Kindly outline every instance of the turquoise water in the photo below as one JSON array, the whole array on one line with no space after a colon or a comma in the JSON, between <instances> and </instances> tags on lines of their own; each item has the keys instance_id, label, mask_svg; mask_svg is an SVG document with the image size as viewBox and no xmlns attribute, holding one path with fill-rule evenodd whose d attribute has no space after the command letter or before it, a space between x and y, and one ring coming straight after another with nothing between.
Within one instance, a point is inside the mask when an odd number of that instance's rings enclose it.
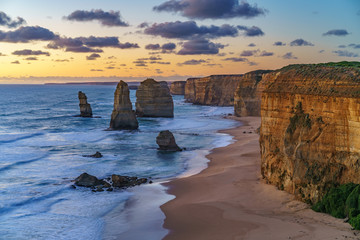
<instances>
[{"instance_id":1,"label":"turquoise water","mask_svg":"<svg viewBox=\"0 0 360 240\"><path fill-rule=\"evenodd\" d=\"M133 193L126 191L119 191L94 193L86 189L79 188L75 190L71 188L72 180L84 172L103 178L116 174L143 177L152 177L155 182L175 177L189 170L189 163L196 161L200 153L218 146L226 145L231 141L231 137L216 133L217 130L234 127L237 123L233 121L223 119L223 116L234 111L231 107L213 107L192 105L184 102L182 96L174 96L175 112L175 119L159 118L139 118L139 131L104 131L109 125L113 104L113 94L116 86L86 86L66 85L56 86L34 85L0 85L0 239L101 239L104 226L103 217L115 208L124 205ZM159 131L168 129L173 132L179 146L187 149L186 151L166 154L158 152L155 140ZM79 114L77 91L85 92L92 107L94 115L102 118L85 118L73 117ZM99 160L82 156L94 153L98 150L105 156ZM135 104L135 91L131 91L131 100Z\"/></svg>"}]
</instances>

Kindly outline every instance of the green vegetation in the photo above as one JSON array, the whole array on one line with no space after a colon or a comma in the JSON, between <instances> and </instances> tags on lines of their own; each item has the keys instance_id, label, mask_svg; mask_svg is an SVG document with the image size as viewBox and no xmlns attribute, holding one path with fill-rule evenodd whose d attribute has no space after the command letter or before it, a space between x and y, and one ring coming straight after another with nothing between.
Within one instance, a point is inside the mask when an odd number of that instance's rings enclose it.
<instances>
[{"instance_id":1,"label":"green vegetation","mask_svg":"<svg viewBox=\"0 0 360 240\"><path fill-rule=\"evenodd\" d=\"M345 184L335 187L331 188L327 194L323 198L323 199L311 207L313 210L319 212L327 213L337 218L342 218L349 217L349 222L355 229L360 230L360 184L349 183Z\"/></svg>"}]
</instances>

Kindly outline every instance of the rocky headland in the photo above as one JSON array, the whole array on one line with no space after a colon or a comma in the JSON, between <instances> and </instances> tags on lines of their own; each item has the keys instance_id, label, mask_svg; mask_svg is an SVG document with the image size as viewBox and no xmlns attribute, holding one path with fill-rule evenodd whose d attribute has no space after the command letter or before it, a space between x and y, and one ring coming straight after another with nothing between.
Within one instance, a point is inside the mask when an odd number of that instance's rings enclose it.
<instances>
[{"instance_id":1,"label":"rocky headland","mask_svg":"<svg viewBox=\"0 0 360 240\"><path fill-rule=\"evenodd\" d=\"M172 82L170 88L170 93L173 95L184 95L185 93L185 89L186 81L174 81L176 82Z\"/></svg>"},{"instance_id":2,"label":"rocky headland","mask_svg":"<svg viewBox=\"0 0 360 240\"><path fill-rule=\"evenodd\" d=\"M232 106L234 103L234 93L237 86L243 75L213 75L208 77L200 78L190 78L186 81L184 98L188 102L201 105L226 106Z\"/></svg>"},{"instance_id":3,"label":"rocky headland","mask_svg":"<svg viewBox=\"0 0 360 240\"><path fill-rule=\"evenodd\" d=\"M136 115L140 117L167 117L171 118L174 117L174 106L172 97L170 91L166 82L158 82L153 79L147 79L141 83L136 92Z\"/></svg>"},{"instance_id":4,"label":"rocky headland","mask_svg":"<svg viewBox=\"0 0 360 240\"><path fill-rule=\"evenodd\" d=\"M260 133L261 159L261 174L267 182L275 185L279 188L293 194L299 199L311 203L315 203L320 200L329 189L340 184L350 183L360 183L360 143L359 139L360 131L360 64L342 63L330 63L326 64L291 65L261 76L267 83L261 98L261 128Z\"/></svg>"},{"instance_id":5,"label":"rocky headland","mask_svg":"<svg viewBox=\"0 0 360 240\"><path fill-rule=\"evenodd\" d=\"M92 109L90 105L87 101L87 97L86 94L81 91L79 91L78 94L79 103L80 111L80 117L91 117L93 116L92 111Z\"/></svg>"},{"instance_id":6,"label":"rocky headland","mask_svg":"<svg viewBox=\"0 0 360 240\"><path fill-rule=\"evenodd\" d=\"M138 128L138 122L135 113L132 109L132 105L129 94L129 89L127 83L121 80L118 84L116 90L114 94L114 108L111 116L110 127L111 130L133 130Z\"/></svg>"}]
</instances>

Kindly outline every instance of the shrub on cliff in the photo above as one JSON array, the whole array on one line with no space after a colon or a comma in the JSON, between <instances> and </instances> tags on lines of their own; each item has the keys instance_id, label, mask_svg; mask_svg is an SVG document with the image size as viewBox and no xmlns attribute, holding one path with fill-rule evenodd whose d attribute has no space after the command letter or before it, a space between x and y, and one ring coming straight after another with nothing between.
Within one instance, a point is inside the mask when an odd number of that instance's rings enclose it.
<instances>
[{"instance_id":1,"label":"shrub on cliff","mask_svg":"<svg viewBox=\"0 0 360 240\"><path fill-rule=\"evenodd\" d=\"M314 211L327 213L337 218L342 218L349 217L349 223L356 229L360 230L360 184L349 183L348 184L344 184L337 187L331 188L321 201L320 201L311 207Z\"/></svg>"}]
</instances>

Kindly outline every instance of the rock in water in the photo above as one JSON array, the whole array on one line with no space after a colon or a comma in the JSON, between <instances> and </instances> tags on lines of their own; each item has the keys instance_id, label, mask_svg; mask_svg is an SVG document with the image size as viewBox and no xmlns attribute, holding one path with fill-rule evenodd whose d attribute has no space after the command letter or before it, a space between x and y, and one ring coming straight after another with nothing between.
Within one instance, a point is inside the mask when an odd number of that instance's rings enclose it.
<instances>
[{"instance_id":1,"label":"rock in water","mask_svg":"<svg viewBox=\"0 0 360 240\"><path fill-rule=\"evenodd\" d=\"M172 133L168 130L164 131L161 131L157 137L156 140L156 142L159 146L158 150L175 151L181 151L181 148L177 145L174 137Z\"/></svg>"},{"instance_id":2,"label":"rock in water","mask_svg":"<svg viewBox=\"0 0 360 240\"><path fill-rule=\"evenodd\" d=\"M138 127L138 122L136 118L136 116L133 110L132 109L132 104L130 100L129 93L129 89L127 83L121 80L118 84L116 90L114 94L114 108L111 116L110 129L117 130L126 129L130 130L137 129Z\"/></svg>"},{"instance_id":3,"label":"rock in water","mask_svg":"<svg viewBox=\"0 0 360 240\"><path fill-rule=\"evenodd\" d=\"M95 154L91 155L83 155L83 157L88 157L97 158L101 158L104 156L99 152L97 151Z\"/></svg>"},{"instance_id":4,"label":"rock in water","mask_svg":"<svg viewBox=\"0 0 360 240\"><path fill-rule=\"evenodd\" d=\"M166 82L158 82L153 79L147 79L142 82L136 92L137 101L136 102L136 115L140 117L173 117L174 115L173 113L174 109L173 100Z\"/></svg>"},{"instance_id":5,"label":"rock in water","mask_svg":"<svg viewBox=\"0 0 360 240\"><path fill-rule=\"evenodd\" d=\"M80 117L92 117L92 110L90 105L87 101L87 98L84 92L79 91L78 94L80 110Z\"/></svg>"},{"instance_id":6,"label":"rock in water","mask_svg":"<svg viewBox=\"0 0 360 240\"><path fill-rule=\"evenodd\" d=\"M102 180L100 180L94 176L90 175L86 173L84 173L75 179L75 183L77 186L90 187L94 187L96 186L105 184L106 183Z\"/></svg>"}]
</instances>

